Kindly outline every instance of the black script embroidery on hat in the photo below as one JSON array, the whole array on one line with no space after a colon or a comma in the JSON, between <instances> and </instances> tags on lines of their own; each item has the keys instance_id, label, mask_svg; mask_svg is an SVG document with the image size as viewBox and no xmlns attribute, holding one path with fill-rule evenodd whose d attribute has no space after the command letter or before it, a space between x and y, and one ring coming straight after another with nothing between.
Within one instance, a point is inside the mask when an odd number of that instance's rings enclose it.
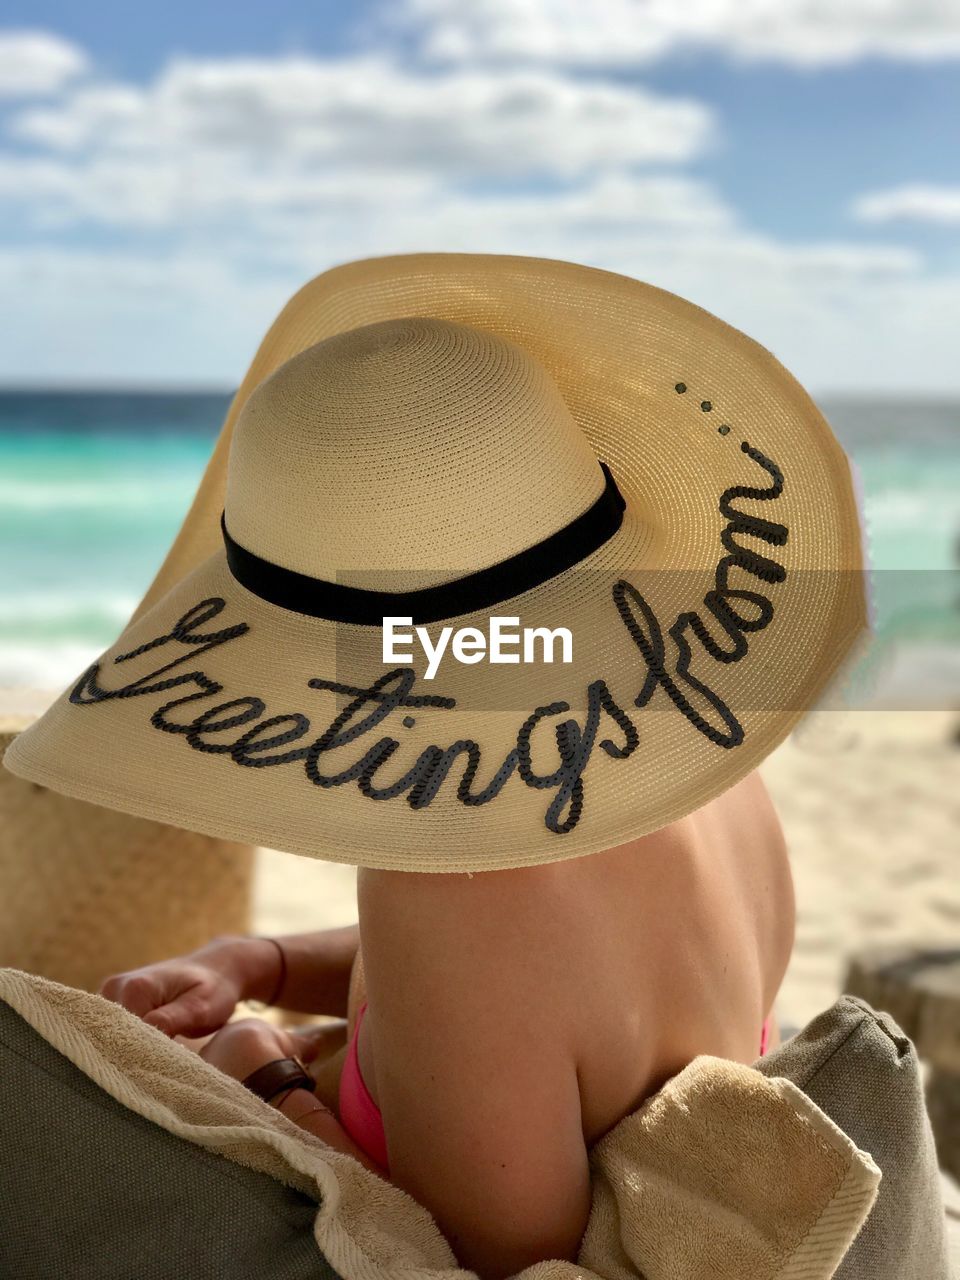
<instances>
[{"instance_id":1,"label":"black script embroidery on hat","mask_svg":"<svg viewBox=\"0 0 960 1280\"><path fill-rule=\"evenodd\" d=\"M474 740L462 739L445 748L428 744L410 769L389 786L374 786L374 775L402 745L395 737L381 737L353 765L329 775L320 771L321 756L351 743L374 729L397 708L449 709L457 705L452 697L413 694L416 674L407 668L390 670L365 689L321 678L310 679L308 687L348 696L351 700L314 741L277 753L275 749L306 737L312 720L300 711L262 718L267 706L258 696L243 696L209 707L186 723L169 718L174 709L221 692L224 686L198 668L169 674L177 667L250 631L246 622L208 633L198 630L227 607L224 598L214 596L190 608L168 632L113 660L119 664L173 641L191 646L191 650L119 689L104 689L98 682L100 663L92 665L70 693L70 703L81 706L195 685L193 691L166 703L152 713L150 723L159 730L183 735L193 750L228 755L236 765L261 768L303 761L307 779L324 789L355 781L369 799L390 799L406 791L409 806L418 811L431 803L459 755L466 755L466 766L457 787L457 797L463 805L483 805L495 799L515 770L531 788L557 790L544 819L549 829L561 834L575 827L583 808L583 774L592 752L604 712L623 730L623 746L605 738L598 745L614 758L624 758L636 749L640 737L625 711L616 704L603 680L593 681L587 690L587 713L583 728L571 718L554 725L560 765L550 774L537 774L532 765L530 739L537 725L547 717L570 711L569 703L558 702L536 709L521 725L516 742L486 787L472 790L481 761L481 748ZM211 742L206 738L253 722L258 721L232 742ZM287 724L284 730L263 737L266 731Z\"/></svg>"},{"instance_id":2,"label":"black script embroidery on hat","mask_svg":"<svg viewBox=\"0 0 960 1280\"><path fill-rule=\"evenodd\" d=\"M411 808L424 809L434 798L459 755L466 755L466 765L457 787L457 799L466 806L482 806L498 796L515 769L528 787L557 789L544 817L547 828L561 835L578 823L583 807L583 773L593 748L603 712L609 715L625 734L623 747L605 738L599 746L614 758L623 758L637 747L640 737L626 713L616 704L602 680L594 681L587 689L588 710L583 728L573 719L554 725L560 764L551 774L538 775L532 767L530 737L542 718L569 712L569 703L558 702L536 709L521 725L514 748L509 751L490 782L478 792L472 789L482 758L481 745L470 739L460 739L444 749L432 744L423 750L412 767L393 783L383 787L373 786L373 775L401 746L395 738L380 739L355 765L332 776L320 774L316 764L321 753L346 744L383 719L395 706L422 705L428 698L413 699L409 693L416 676L408 669L398 668L383 675L368 689L354 689L328 680L310 680L311 687L355 695L353 700L305 753L307 776L317 785L329 787L356 780L363 794L374 799L391 799L406 791ZM368 700L376 702L375 710L348 730L343 728ZM393 695L382 692L393 681L397 687ZM436 699L447 705L454 705L453 699ZM571 808L565 820L561 816L568 804Z\"/></svg>"},{"instance_id":3,"label":"black script embroidery on hat","mask_svg":"<svg viewBox=\"0 0 960 1280\"><path fill-rule=\"evenodd\" d=\"M773 482L766 488L733 485L721 495L718 508L728 521L720 540L729 553L716 566L714 589L705 594L703 603L732 642L728 649L715 642L698 612L680 612L668 632L677 649L674 678L666 671L663 633L654 611L635 587L623 578L614 585L613 596L618 612L648 666L648 676L634 703L638 708L646 705L659 685L692 725L717 745L728 749L744 742L744 728L718 693L689 672L692 650L685 633L689 628L710 657L721 663L739 662L748 652L747 634L762 630L774 619L774 604L760 592L729 587L729 569L736 567L766 583L783 583L787 572L781 564L737 543L734 535L746 535L775 546L785 546L788 534L787 526L744 513L732 505L734 498L749 498L763 501L778 498L783 490L783 474L774 462L744 441L740 449L768 472ZM717 728L697 710L679 686L698 692L717 713L725 727ZM732 600L744 601L756 607L756 615L746 618L731 605Z\"/></svg>"},{"instance_id":4,"label":"black script embroidery on hat","mask_svg":"<svg viewBox=\"0 0 960 1280\"><path fill-rule=\"evenodd\" d=\"M355 782L364 796L386 801L404 793L412 810L427 808L462 755L466 760L455 791L459 802L470 807L493 802L515 771L529 788L555 791L543 818L548 829L559 835L576 828L584 809L584 774L596 744L613 759L627 759L641 741L635 724L599 677L587 683L584 724L571 717L552 724L559 763L551 773L538 774L533 767L531 738L539 726L572 710L567 700L536 707L519 726L516 741L485 786L474 789L482 761L482 747L473 739L460 739L445 747L431 744L422 749L413 765L391 784L377 785L374 777L402 746L395 737L381 736L354 763L333 773L322 771L325 756L368 735L398 710L416 708L443 711L457 706L454 698L413 692L416 676L408 667L387 671L366 688L317 677L307 680L307 687L350 699L325 729L310 742L311 718L301 711L265 716L266 703L255 695L240 696L207 708L186 722L170 717L174 709L220 694L225 686L195 665L199 657L250 632L244 621L210 631L202 630L228 606L222 597L210 597L193 606L166 632L113 660L118 665L174 642L187 649L156 669L114 690L99 684L100 662L90 666L69 694L70 703L79 706L194 687L153 711L149 723L160 731L182 735L193 750L228 756L239 767L268 768L302 761L306 779L324 790ZM738 662L747 652L747 635L765 628L774 617L774 605L760 592L729 587L729 571L734 566L768 583L781 583L787 574L779 563L738 544L735 535L746 535L779 547L787 541L787 527L744 513L732 505L735 498L775 499L782 493L783 477L777 465L744 442L740 448L769 473L773 483L762 489L737 485L723 491L718 508L728 521L720 539L728 553L717 563L714 587L702 601L731 641L725 649L714 640L697 612L682 612L667 631L678 650L672 674L667 670L664 633L652 608L634 585L622 578L613 587L613 603L648 670L633 705L641 709L661 687L694 728L720 747L734 747L744 740L743 726L717 692L690 672L692 649L685 633L691 630L710 659L720 663ZM684 689L702 696L724 725L720 729L695 707ZM622 742L597 738L604 715L622 732ZM209 740L214 736L250 725L231 742ZM745 618L730 601L750 602L757 612Z\"/></svg>"}]
</instances>

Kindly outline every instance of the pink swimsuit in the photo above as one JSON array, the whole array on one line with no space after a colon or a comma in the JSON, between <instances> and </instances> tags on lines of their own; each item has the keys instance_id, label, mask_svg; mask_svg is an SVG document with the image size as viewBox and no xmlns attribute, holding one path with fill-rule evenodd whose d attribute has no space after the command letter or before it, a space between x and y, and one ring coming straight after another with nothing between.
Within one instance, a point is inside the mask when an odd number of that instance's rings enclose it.
<instances>
[{"instance_id":1,"label":"pink swimsuit","mask_svg":"<svg viewBox=\"0 0 960 1280\"><path fill-rule=\"evenodd\" d=\"M365 1000L359 1008L347 1057L344 1063L339 1084L339 1104L340 1122L356 1143L386 1171L388 1167L387 1149L381 1112L368 1091L360 1071L357 1052L358 1033L363 1014L368 1004ZM761 1036L760 1055L765 1055L769 1042L770 1026L768 1018L763 1024Z\"/></svg>"},{"instance_id":2,"label":"pink swimsuit","mask_svg":"<svg viewBox=\"0 0 960 1280\"><path fill-rule=\"evenodd\" d=\"M360 1071L357 1051L358 1033L363 1014L368 1004L364 1000L359 1008L347 1056L342 1069L339 1084L338 1102L340 1122L356 1143L386 1171L388 1166L385 1136L381 1113L366 1087Z\"/></svg>"}]
</instances>

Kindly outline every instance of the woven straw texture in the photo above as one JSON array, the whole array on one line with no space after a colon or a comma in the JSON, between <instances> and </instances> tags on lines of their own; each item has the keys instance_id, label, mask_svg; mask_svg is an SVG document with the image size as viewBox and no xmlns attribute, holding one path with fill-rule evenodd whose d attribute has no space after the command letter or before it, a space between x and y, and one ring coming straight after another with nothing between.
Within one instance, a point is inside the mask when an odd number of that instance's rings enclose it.
<instances>
[{"instance_id":1,"label":"woven straw texture","mask_svg":"<svg viewBox=\"0 0 960 1280\"><path fill-rule=\"evenodd\" d=\"M326 272L294 297L268 334L237 396L186 524L143 605L103 662L84 706L63 697L6 754L13 772L71 795L213 835L346 863L421 871L479 870L544 863L608 848L650 832L701 806L757 767L842 671L867 630L860 521L847 459L810 397L766 349L690 302L626 277L557 261L492 255L428 254L366 260ZM219 538L220 511L239 544L277 566L319 579L388 592L436 585L499 562L565 526L589 507L604 487L597 459L607 462L628 505L621 529L582 562L509 601L426 628L435 642L443 625L487 630L491 613L573 633L571 665L445 664L432 682L415 646L410 697L381 716L380 694L349 711L349 700L386 673L379 627L332 623L268 603L233 579ZM635 631L651 634L663 630L663 666L694 710L686 715L652 671ZM691 631L690 683L671 626L693 612L729 660L720 661ZM734 637L704 606L722 586L744 623ZM410 803L431 751L449 758L426 770L435 786L428 803ZM599 680L621 714L589 709ZM626 580L643 601L618 608L614 587ZM770 579L744 568L743 557L774 570ZM475 743L475 771L458 793L470 751ZM305 763L310 745L326 733L322 754ZM717 702L735 716L738 741Z\"/></svg>"},{"instance_id":2,"label":"woven straw texture","mask_svg":"<svg viewBox=\"0 0 960 1280\"><path fill-rule=\"evenodd\" d=\"M218 933L247 931L250 920L253 850L248 846L222 841L64 797L0 769L0 965L25 970L73 987L94 991L106 976L194 949ZM0 735L0 746L7 747L13 735Z\"/></svg>"}]
</instances>

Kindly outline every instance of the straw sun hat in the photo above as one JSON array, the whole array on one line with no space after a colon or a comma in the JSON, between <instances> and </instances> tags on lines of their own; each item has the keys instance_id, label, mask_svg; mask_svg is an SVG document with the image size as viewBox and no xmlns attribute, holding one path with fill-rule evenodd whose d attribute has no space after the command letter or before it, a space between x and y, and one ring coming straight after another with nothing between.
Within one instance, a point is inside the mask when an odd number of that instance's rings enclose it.
<instances>
[{"instance_id":1,"label":"straw sun hat","mask_svg":"<svg viewBox=\"0 0 960 1280\"><path fill-rule=\"evenodd\" d=\"M689 814L746 775L780 742L847 663L867 630L860 526L848 460L811 398L767 350L695 304L634 279L565 262L516 256L440 253L364 259L322 273L291 300L265 339L246 379L158 588L115 644L9 747L3 761L15 774L71 796L208 834L351 864L416 871L472 871L546 863L615 846Z\"/></svg>"}]
</instances>

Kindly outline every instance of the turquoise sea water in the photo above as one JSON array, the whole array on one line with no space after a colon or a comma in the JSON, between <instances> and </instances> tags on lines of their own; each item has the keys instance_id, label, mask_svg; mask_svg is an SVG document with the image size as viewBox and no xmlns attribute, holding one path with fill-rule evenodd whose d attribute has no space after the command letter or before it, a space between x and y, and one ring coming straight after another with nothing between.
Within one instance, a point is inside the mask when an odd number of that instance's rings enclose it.
<instances>
[{"instance_id":1,"label":"turquoise sea water","mask_svg":"<svg viewBox=\"0 0 960 1280\"><path fill-rule=\"evenodd\" d=\"M155 573L190 503L230 401L228 394L66 393L0 392L0 684L60 689L113 640ZM955 705L960 688L960 587L955 574L960 547L960 403L824 398L819 404L860 471L870 545L879 638L873 662L883 661L883 698L893 705Z\"/></svg>"}]
</instances>

